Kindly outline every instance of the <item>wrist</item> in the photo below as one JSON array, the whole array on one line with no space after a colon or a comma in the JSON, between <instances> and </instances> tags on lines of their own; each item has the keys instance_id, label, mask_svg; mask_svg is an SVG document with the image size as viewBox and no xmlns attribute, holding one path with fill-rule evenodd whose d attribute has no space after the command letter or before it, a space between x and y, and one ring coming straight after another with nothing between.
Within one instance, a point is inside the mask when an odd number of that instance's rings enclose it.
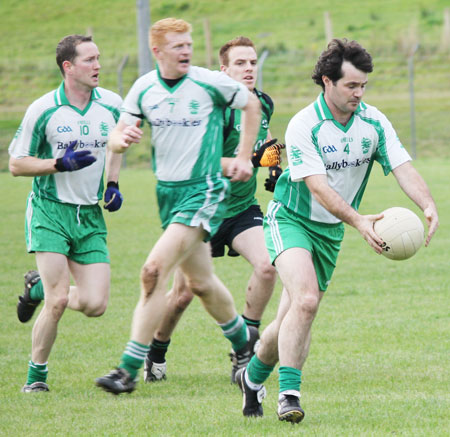
<instances>
[{"instance_id":1,"label":"wrist","mask_svg":"<svg viewBox=\"0 0 450 437\"><path fill-rule=\"evenodd\" d=\"M108 181L107 184L107 188L112 187L113 187L119 190L119 186L118 182L112 181Z\"/></svg>"},{"instance_id":2,"label":"wrist","mask_svg":"<svg viewBox=\"0 0 450 437\"><path fill-rule=\"evenodd\" d=\"M55 163L54 166L56 170L60 172L64 172L67 171L67 170L63 163L63 158L58 158Z\"/></svg>"}]
</instances>

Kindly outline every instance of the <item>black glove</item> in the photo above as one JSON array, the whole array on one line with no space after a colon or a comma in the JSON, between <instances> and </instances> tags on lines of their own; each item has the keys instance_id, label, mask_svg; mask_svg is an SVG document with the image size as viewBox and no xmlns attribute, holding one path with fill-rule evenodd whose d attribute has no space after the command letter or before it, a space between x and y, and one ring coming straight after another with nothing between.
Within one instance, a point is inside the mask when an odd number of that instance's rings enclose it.
<instances>
[{"instance_id":1,"label":"black glove","mask_svg":"<svg viewBox=\"0 0 450 437\"><path fill-rule=\"evenodd\" d=\"M278 179L282 173L283 171L281 167L279 166L273 166L269 167L269 178L266 178L264 185L266 190L270 192L274 192L275 186Z\"/></svg>"},{"instance_id":2,"label":"black glove","mask_svg":"<svg viewBox=\"0 0 450 437\"><path fill-rule=\"evenodd\" d=\"M252 160L253 167L269 167L279 165L281 161L281 150L285 148L285 144L275 144L277 140L276 138L271 140L264 143L258 150L253 153Z\"/></svg>"},{"instance_id":3,"label":"black glove","mask_svg":"<svg viewBox=\"0 0 450 437\"><path fill-rule=\"evenodd\" d=\"M123 201L123 197L119 190L119 185L115 182L111 181L107 183L107 188L105 192L104 199L105 205L104 203L104 208L111 212L117 211L121 206Z\"/></svg>"},{"instance_id":4,"label":"black glove","mask_svg":"<svg viewBox=\"0 0 450 437\"><path fill-rule=\"evenodd\" d=\"M96 157L92 155L91 151L87 150L75 151L75 147L78 141L76 140L70 142L67 148L63 157L56 160L55 168L60 172L71 171L79 170L90 165L96 161Z\"/></svg>"}]
</instances>

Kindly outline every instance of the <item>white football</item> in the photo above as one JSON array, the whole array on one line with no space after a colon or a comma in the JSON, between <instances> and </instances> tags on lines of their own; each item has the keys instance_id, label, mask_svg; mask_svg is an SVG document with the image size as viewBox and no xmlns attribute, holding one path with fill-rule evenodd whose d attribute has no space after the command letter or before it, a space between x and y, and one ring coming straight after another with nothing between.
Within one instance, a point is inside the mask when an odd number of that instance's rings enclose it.
<instances>
[{"instance_id":1,"label":"white football","mask_svg":"<svg viewBox=\"0 0 450 437\"><path fill-rule=\"evenodd\" d=\"M425 237L423 224L419 217L409 209L401 207L393 207L383 211L384 217L374 223L374 229L377 234L384 242L382 254L389 259L398 260L404 260L413 256L419 249L423 243Z\"/></svg>"}]
</instances>

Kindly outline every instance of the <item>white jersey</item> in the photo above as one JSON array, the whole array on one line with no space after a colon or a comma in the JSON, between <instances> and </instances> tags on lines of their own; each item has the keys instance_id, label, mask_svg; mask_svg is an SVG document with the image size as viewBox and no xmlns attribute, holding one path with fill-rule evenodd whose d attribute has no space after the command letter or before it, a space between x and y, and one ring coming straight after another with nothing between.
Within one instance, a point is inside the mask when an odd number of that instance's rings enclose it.
<instances>
[{"instance_id":1,"label":"white jersey","mask_svg":"<svg viewBox=\"0 0 450 437\"><path fill-rule=\"evenodd\" d=\"M322 174L327 176L328 184L351 206L358 209L374 160L382 165L385 175L398 166L412 159L401 143L388 119L377 109L362 102L344 127L333 118L322 93L317 100L299 112L291 119L286 132L286 144L289 167L282 175L276 185L274 198L296 213L311 220L326 223L337 223L341 221L326 210L311 194L303 180L307 176Z\"/></svg>"},{"instance_id":2,"label":"white jersey","mask_svg":"<svg viewBox=\"0 0 450 437\"><path fill-rule=\"evenodd\" d=\"M59 88L46 94L32 103L27 110L23 120L16 134L9 147L9 154L13 157L19 159L30 156L45 159L62 157L71 141L77 140L77 150L89 149L97 159L93 164L80 170L69 172L59 172L54 174L34 177L33 182L33 191L37 195L54 201L79 205L88 205L95 204L101 199L103 190L103 175L107 142L109 134L116 124L119 117L122 100L120 96L108 90L97 87L91 92L91 99L84 111L70 105L64 91L64 81Z\"/></svg>"},{"instance_id":3,"label":"white jersey","mask_svg":"<svg viewBox=\"0 0 450 437\"><path fill-rule=\"evenodd\" d=\"M246 107L249 92L246 87L230 78L224 73L197 67L190 67L189 72L171 89L161 78L158 70L153 70L137 80L124 100L121 118L127 125L135 124L138 118L145 118L150 124L152 131L153 167L159 181L185 181L216 174L221 172L220 160L222 155L223 131L223 108L227 106L239 109Z\"/></svg>"}]
</instances>

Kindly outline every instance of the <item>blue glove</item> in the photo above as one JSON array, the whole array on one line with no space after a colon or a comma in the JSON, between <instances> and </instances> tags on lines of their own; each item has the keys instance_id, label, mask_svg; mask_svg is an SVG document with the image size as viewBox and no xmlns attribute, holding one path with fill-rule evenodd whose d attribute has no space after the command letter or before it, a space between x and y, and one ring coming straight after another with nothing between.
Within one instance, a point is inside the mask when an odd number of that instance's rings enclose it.
<instances>
[{"instance_id":1,"label":"blue glove","mask_svg":"<svg viewBox=\"0 0 450 437\"><path fill-rule=\"evenodd\" d=\"M104 209L106 209L110 212L113 212L119 210L121 206L123 201L123 197L119 190L119 185L115 182L111 181L108 182L104 197Z\"/></svg>"},{"instance_id":2,"label":"blue glove","mask_svg":"<svg viewBox=\"0 0 450 437\"><path fill-rule=\"evenodd\" d=\"M91 151L87 150L75 151L75 147L78 141L76 140L70 142L67 148L63 157L56 160L55 168L60 172L69 171L73 171L81 169L90 165L96 161L96 157L92 155Z\"/></svg>"}]
</instances>

